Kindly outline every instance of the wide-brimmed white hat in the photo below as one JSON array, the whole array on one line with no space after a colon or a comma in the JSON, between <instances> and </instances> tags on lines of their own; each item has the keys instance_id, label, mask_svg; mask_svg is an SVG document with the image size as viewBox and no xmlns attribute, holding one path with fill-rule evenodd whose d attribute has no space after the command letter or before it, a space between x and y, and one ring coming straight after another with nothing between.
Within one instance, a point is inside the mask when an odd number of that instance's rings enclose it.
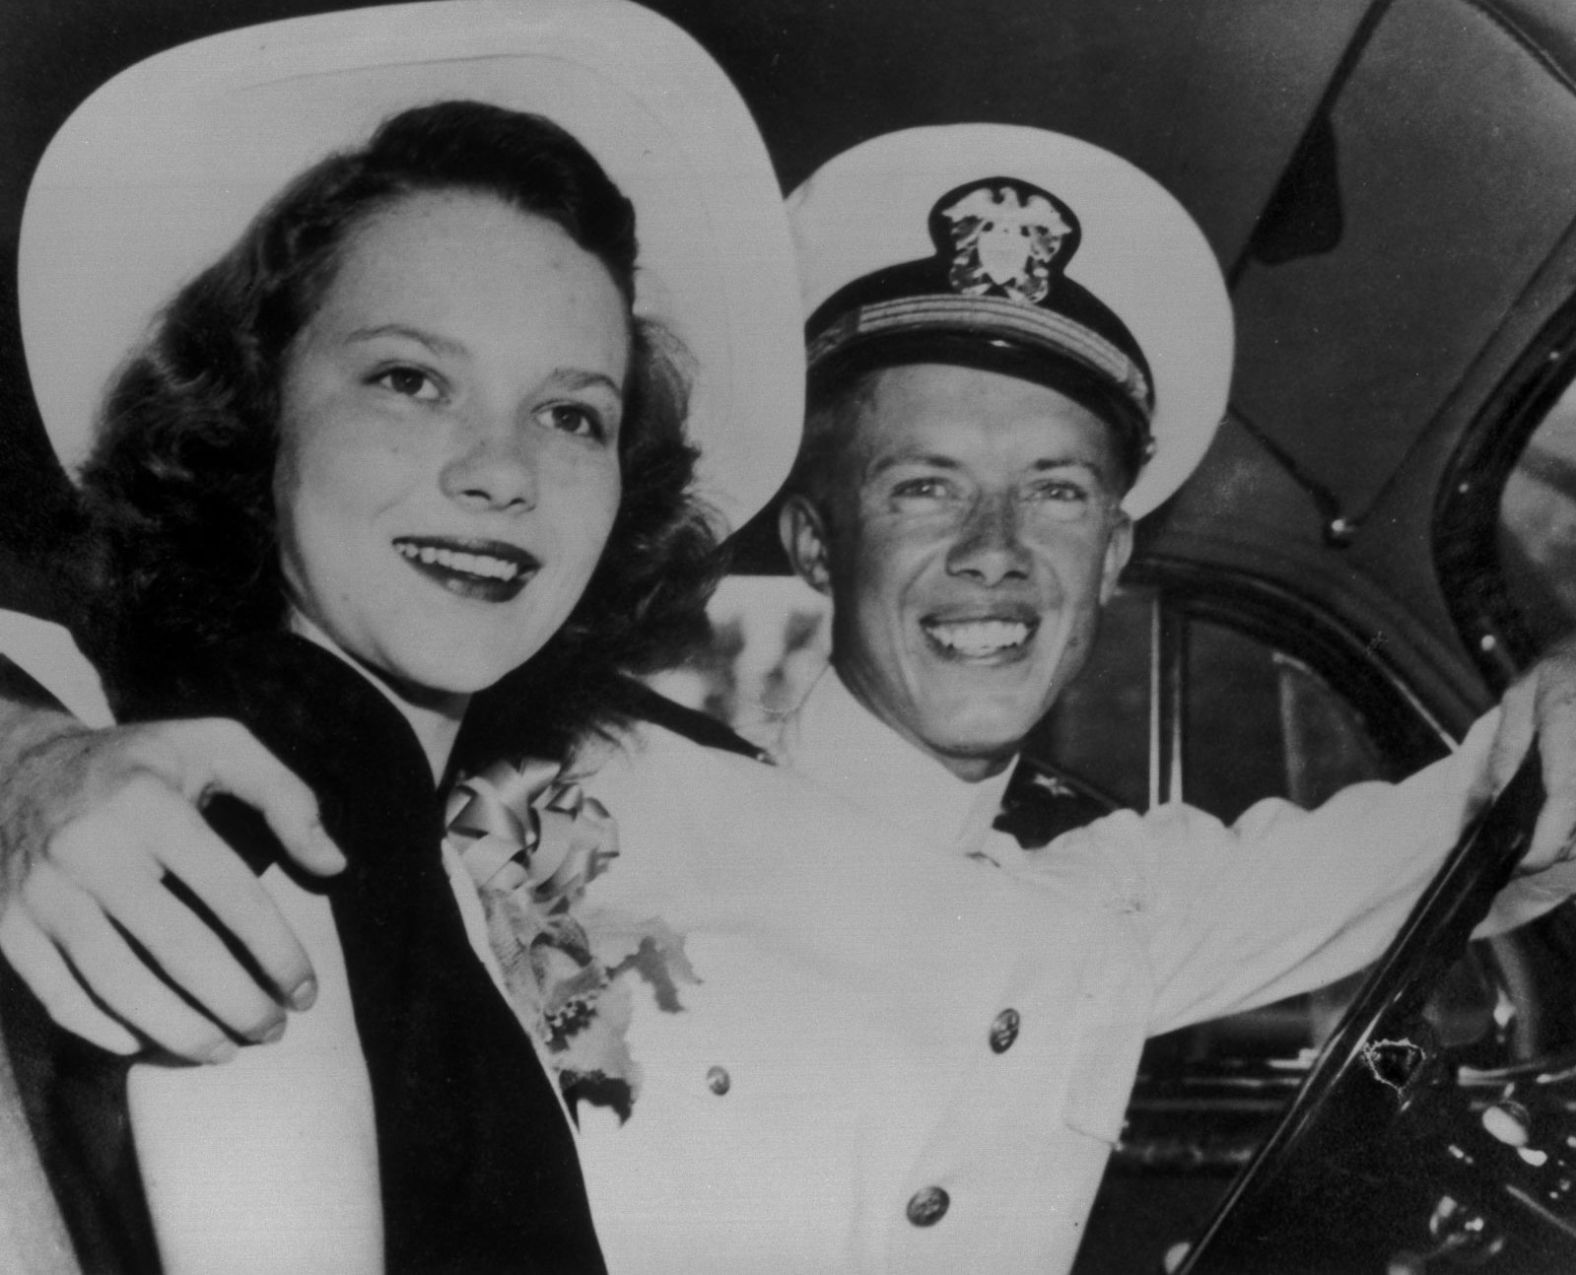
<instances>
[{"instance_id":1,"label":"wide-brimmed white hat","mask_svg":"<svg viewBox=\"0 0 1576 1275\"><path fill-rule=\"evenodd\" d=\"M1152 454L1123 505L1136 518L1170 496L1199 463L1226 409L1233 356L1233 313L1216 257L1191 216L1162 186L1127 161L1097 146L1049 130L1000 124L960 124L912 129L876 137L829 160L788 198L799 266L812 378L829 366L929 360L975 363L1027 375L1065 373L1143 431Z\"/></svg>"},{"instance_id":2,"label":"wide-brimmed white hat","mask_svg":"<svg viewBox=\"0 0 1576 1275\"><path fill-rule=\"evenodd\" d=\"M735 527L764 503L787 472L802 419L802 315L780 188L752 117L724 73L690 36L651 11L620 0L433 0L310 16L227 32L161 53L120 73L82 104L55 136L32 181L23 220L18 270L23 336L34 393L55 448L68 467L84 459L106 380L176 289L226 250L264 204L293 176L331 151L359 146L383 118L408 107L448 98L469 98L550 117L583 143L636 205L640 246L636 313L660 320L679 336L697 360L690 433L702 449L701 491Z\"/></svg>"}]
</instances>

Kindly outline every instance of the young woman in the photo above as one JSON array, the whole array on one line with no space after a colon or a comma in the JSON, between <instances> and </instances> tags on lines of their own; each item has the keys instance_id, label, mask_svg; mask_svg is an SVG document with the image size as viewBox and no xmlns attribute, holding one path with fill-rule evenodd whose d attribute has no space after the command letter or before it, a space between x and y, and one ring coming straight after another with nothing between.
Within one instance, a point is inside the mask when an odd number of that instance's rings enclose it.
<instances>
[{"instance_id":1,"label":"young woman","mask_svg":"<svg viewBox=\"0 0 1576 1275\"><path fill-rule=\"evenodd\" d=\"M684 351L661 324L638 315L635 209L582 144L544 116L514 110L516 89L488 92L490 59L553 60L531 6L418 5L352 15L375 51L324 83L268 68L277 83L328 99L391 66L445 62L431 47L468 16L475 55L392 94L420 102L461 75L490 98L433 100L393 114L362 144L328 155L291 181L224 253L177 292L113 381L82 482L97 556L83 634L122 720L177 714L237 718L309 782L350 868L324 888L292 882L266 827L218 801L208 811L269 884L310 951L322 988L313 1024L220 1069L133 1064L56 1036L18 1064L80 1259L91 1269L590 1270L601 1267L565 1108L492 970L474 889L445 855L442 792L472 695L505 679L512 739L552 752L609 716L620 673L659 664L700 625L716 531L692 493L696 453L685 437ZM567 41L584 57L582 16L630 41L657 36L692 60L705 56L650 15L599 5L576 11ZM708 307L684 302L684 276L659 279L688 338L706 348ZM791 317L792 289L764 298L759 260L721 286ZM13 991L4 1016L12 1037L46 1035L41 1012ZM170 932L201 938L175 884L167 906ZM771 230L781 216L768 181L760 205L742 215ZM785 234L757 245L788 285Z\"/></svg>"}]
</instances>

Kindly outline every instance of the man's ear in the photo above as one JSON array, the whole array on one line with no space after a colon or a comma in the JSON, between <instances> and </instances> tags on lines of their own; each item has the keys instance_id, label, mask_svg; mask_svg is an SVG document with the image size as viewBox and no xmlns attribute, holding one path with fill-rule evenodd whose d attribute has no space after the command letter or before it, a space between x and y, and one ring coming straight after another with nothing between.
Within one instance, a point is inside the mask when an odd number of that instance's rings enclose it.
<instances>
[{"instance_id":1,"label":"man's ear","mask_svg":"<svg viewBox=\"0 0 1576 1275\"><path fill-rule=\"evenodd\" d=\"M827 529L822 511L805 495L795 494L787 497L779 513L778 527L780 540L796 574L819 593L830 594Z\"/></svg>"},{"instance_id":2,"label":"man's ear","mask_svg":"<svg viewBox=\"0 0 1576 1275\"><path fill-rule=\"evenodd\" d=\"M1116 516L1118 521L1112 530L1106 548L1102 571L1100 599L1102 605L1108 602L1114 593L1120 574L1130 558L1133 546L1133 523L1125 512L1119 510Z\"/></svg>"}]
</instances>

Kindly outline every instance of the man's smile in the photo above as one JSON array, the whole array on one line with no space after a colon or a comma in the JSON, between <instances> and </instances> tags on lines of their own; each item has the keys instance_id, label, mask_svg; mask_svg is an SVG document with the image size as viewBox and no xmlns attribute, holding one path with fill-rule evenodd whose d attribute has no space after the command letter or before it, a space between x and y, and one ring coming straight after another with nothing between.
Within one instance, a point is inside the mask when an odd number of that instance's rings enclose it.
<instances>
[{"instance_id":1,"label":"man's smile","mask_svg":"<svg viewBox=\"0 0 1576 1275\"><path fill-rule=\"evenodd\" d=\"M1026 649L1039 624L1038 617L1029 614L1007 616L995 615L949 618L930 617L921 621L921 627L933 646L950 658L987 661L1014 655Z\"/></svg>"}]
</instances>

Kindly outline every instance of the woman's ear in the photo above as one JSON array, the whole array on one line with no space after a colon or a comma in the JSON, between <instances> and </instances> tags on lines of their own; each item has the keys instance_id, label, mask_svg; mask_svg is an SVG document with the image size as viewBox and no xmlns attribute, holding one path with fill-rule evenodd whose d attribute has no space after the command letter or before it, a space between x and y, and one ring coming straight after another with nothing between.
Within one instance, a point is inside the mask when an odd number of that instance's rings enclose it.
<instances>
[{"instance_id":1,"label":"woman's ear","mask_svg":"<svg viewBox=\"0 0 1576 1275\"><path fill-rule=\"evenodd\" d=\"M778 526L781 543L796 574L819 593L830 594L830 577L828 563L828 536L823 513L806 495L796 494L787 497L779 514Z\"/></svg>"}]
</instances>

